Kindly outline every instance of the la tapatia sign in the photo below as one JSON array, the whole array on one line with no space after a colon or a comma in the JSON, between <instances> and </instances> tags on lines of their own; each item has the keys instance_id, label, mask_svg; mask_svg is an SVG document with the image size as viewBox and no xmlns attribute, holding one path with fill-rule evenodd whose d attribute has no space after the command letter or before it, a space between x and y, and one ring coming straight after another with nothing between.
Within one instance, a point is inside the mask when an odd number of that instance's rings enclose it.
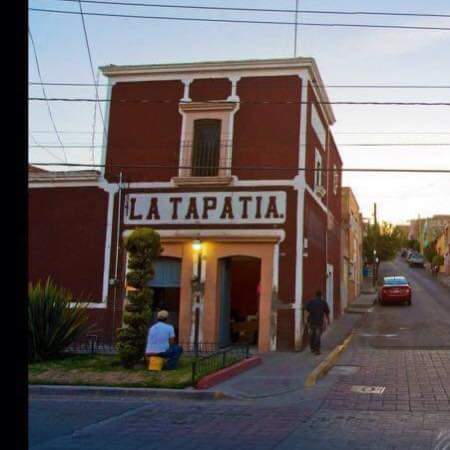
<instances>
[{"instance_id":1,"label":"la tapatia sign","mask_svg":"<svg viewBox=\"0 0 450 450\"><path fill-rule=\"evenodd\" d=\"M265 224L284 223L286 216L286 192L282 191L250 192L235 191L231 192L216 192L162 193L157 194L145 193L127 194L124 223L128 225L133 224L256 224Z\"/></svg>"}]
</instances>

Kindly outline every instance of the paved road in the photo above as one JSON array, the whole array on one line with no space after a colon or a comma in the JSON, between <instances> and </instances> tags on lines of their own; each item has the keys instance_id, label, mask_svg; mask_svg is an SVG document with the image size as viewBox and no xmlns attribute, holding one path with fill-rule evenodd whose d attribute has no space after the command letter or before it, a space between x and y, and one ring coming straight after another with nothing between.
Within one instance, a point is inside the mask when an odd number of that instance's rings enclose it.
<instances>
[{"instance_id":1,"label":"paved road","mask_svg":"<svg viewBox=\"0 0 450 450\"><path fill-rule=\"evenodd\" d=\"M205 449L300 449L304 450L329 449L417 449L442 450L450 448L450 291L440 285L422 269L410 269L400 260L383 266L382 273L407 275L414 287L413 306L377 306L357 331L350 347L341 357L336 367L314 388L296 390L286 395L256 400L178 401L173 400L146 402L121 399L110 400L90 398L61 398L55 399L36 397L30 399L30 448L35 450L84 449L94 450ZM385 389L381 394L353 392L355 386L377 386Z\"/></svg>"}]
</instances>

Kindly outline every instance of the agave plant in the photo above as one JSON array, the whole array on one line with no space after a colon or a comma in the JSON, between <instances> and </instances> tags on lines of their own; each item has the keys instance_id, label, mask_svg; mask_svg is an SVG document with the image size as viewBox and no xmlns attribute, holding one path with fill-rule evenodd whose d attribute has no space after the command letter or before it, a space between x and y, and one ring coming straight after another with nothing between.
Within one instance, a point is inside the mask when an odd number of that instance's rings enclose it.
<instances>
[{"instance_id":1,"label":"agave plant","mask_svg":"<svg viewBox=\"0 0 450 450\"><path fill-rule=\"evenodd\" d=\"M90 327L86 308L74 299L71 292L57 286L48 278L44 286L39 282L33 286L30 282L28 293L28 323L29 345L29 360L34 361L41 361L48 360L57 356L80 336L88 331Z\"/></svg>"}]
</instances>

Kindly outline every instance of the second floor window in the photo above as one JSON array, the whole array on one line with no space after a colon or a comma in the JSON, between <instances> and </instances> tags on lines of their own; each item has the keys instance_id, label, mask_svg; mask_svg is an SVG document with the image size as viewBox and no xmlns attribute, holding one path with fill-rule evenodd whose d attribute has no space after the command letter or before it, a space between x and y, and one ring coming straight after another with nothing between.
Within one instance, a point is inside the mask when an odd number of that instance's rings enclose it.
<instances>
[{"instance_id":1,"label":"second floor window","mask_svg":"<svg viewBox=\"0 0 450 450\"><path fill-rule=\"evenodd\" d=\"M216 119L199 119L194 121L193 153L192 154L192 176L217 176L219 172L220 160L220 145L221 121Z\"/></svg>"},{"instance_id":2,"label":"second floor window","mask_svg":"<svg viewBox=\"0 0 450 450\"><path fill-rule=\"evenodd\" d=\"M319 152L316 149L315 156L315 169L316 169L314 173L314 186L315 188L319 186L321 187L323 186L322 181L322 158Z\"/></svg>"}]
</instances>

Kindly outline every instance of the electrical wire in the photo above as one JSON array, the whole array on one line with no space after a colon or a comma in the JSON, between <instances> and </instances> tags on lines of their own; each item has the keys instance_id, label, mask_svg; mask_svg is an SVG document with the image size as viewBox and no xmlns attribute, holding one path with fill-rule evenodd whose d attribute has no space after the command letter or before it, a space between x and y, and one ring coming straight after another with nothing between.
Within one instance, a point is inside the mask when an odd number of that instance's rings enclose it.
<instances>
[{"instance_id":1,"label":"electrical wire","mask_svg":"<svg viewBox=\"0 0 450 450\"><path fill-rule=\"evenodd\" d=\"M450 89L450 85L401 85L397 84L389 85L375 85L371 84L363 85L337 84L332 84L324 85L314 84L315 87L334 88L362 88L367 89L372 88L376 89L380 88L387 89ZM57 86L80 87L96 86L92 83L62 82L50 82L42 83L34 81L27 83L30 85L42 85ZM259 83L253 87L261 88L269 86L273 88L273 84ZM103 84L99 83L95 85L105 87L109 85L105 83ZM217 81L217 79L211 78L207 78L208 81ZM285 89L288 87L282 86L279 88ZM206 78L200 78L203 80Z\"/></svg>"},{"instance_id":2,"label":"electrical wire","mask_svg":"<svg viewBox=\"0 0 450 450\"><path fill-rule=\"evenodd\" d=\"M318 171L323 172L384 172L388 173L392 172L397 173L450 173L450 169L402 169L380 168L320 168L290 167L244 166L226 166L222 167L218 166L217 169L229 170L270 171L310 171L314 172ZM44 166L53 166L100 167L104 167L126 169L141 169L145 168L152 169L192 169L194 166L165 165L151 164L130 165L126 164L101 164L67 163L62 164L54 163L30 163L32 164ZM195 166L196 169L211 168L206 166Z\"/></svg>"},{"instance_id":3,"label":"electrical wire","mask_svg":"<svg viewBox=\"0 0 450 450\"><path fill-rule=\"evenodd\" d=\"M296 25L318 27L334 27L357 28L397 29L402 30L423 30L446 31L450 31L450 27L413 26L395 25L365 24L333 23L318 23L304 22L278 21L245 20L227 19L222 19L183 17L157 16L132 15L128 14L95 13L94 12L85 12L82 14L91 16L142 19L160 20L185 21L220 23L262 24L269 25L286 25L291 26ZM58 10L38 8L29 8L29 11L61 14L78 15L81 13L76 11Z\"/></svg>"},{"instance_id":4,"label":"electrical wire","mask_svg":"<svg viewBox=\"0 0 450 450\"><path fill-rule=\"evenodd\" d=\"M191 103L178 100L167 99L163 100L139 99L123 99L117 98L103 99L81 98L56 97L52 98L36 97L29 97L28 101L41 101L64 102L107 102L130 103L141 103L164 104L176 103L179 104L187 104ZM450 106L450 102L410 102L388 101L316 101L313 103L331 105L371 105L376 106L380 105L397 106ZM248 101L242 100L238 102L242 104L265 105L269 104L276 105L299 104L311 104L307 101ZM202 103L206 103L217 104L217 100L212 100L208 101L202 101Z\"/></svg>"},{"instance_id":5,"label":"electrical wire","mask_svg":"<svg viewBox=\"0 0 450 450\"><path fill-rule=\"evenodd\" d=\"M30 130L29 135L35 144L35 146L28 146L31 147L37 147L42 149L46 151L52 156L56 159L63 162L67 162L67 160L68 159L64 160L57 156L52 152L45 146L41 144L39 144L33 135L33 131L32 133Z\"/></svg>"},{"instance_id":6,"label":"electrical wire","mask_svg":"<svg viewBox=\"0 0 450 450\"><path fill-rule=\"evenodd\" d=\"M313 10L287 9L254 8L236 7L208 6L193 5L155 4L156 3L129 2L90 0L82 0L83 3L90 4L99 4L115 6L131 6L161 8L184 9L195 9L200 10L223 11L248 12L294 13L307 14L345 15L363 15L386 16L424 17L449 18L450 14L434 13L397 12L375 11L347 11L325 10ZM76 2L79 0L55 0L62 2Z\"/></svg>"},{"instance_id":7,"label":"electrical wire","mask_svg":"<svg viewBox=\"0 0 450 450\"><path fill-rule=\"evenodd\" d=\"M67 162L67 156L65 150L64 145L58 132L56 125L47 95L46 91L43 85L40 87L42 88L43 98L46 103L49 116L51 122L58 141L63 149L64 161ZM30 27L28 27L28 31L33 50L38 76L41 82L43 82L42 73L41 75L39 60L35 43Z\"/></svg>"}]
</instances>

